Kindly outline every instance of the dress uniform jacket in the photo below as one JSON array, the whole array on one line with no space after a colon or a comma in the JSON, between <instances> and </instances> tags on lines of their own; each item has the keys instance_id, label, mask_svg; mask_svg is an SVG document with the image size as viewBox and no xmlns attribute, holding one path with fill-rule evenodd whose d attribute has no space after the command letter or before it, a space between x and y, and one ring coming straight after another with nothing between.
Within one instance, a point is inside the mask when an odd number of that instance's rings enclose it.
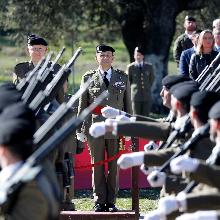
<instances>
[{"instance_id":1,"label":"dress uniform jacket","mask_svg":"<svg viewBox=\"0 0 220 220\"><path fill-rule=\"evenodd\" d=\"M112 69L112 73L108 88L104 82L101 73L97 70L93 70L86 73L82 78L82 85L90 76L93 80L92 85L90 85L89 89L83 94L79 100L78 114L80 114L89 104L93 103L98 96L104 91L107 90L109 93L109 97L102 102L101 106L110 106L127 112L132 114L131 105L130 89L130 85L127 74L119 70ZM106 175L105 172L104 165L94 166L92 175L93 189L95 202L102 204L115 204L116 197L118 188L118 178L117 161L116 159L108 163L108 171ZM91 162L94 163L105 160L105 151L107 154L108 158L113 156L117 154L119 150L118 143L118 138L112 135L108 134L103 137L98 138L94 138L88 135L88 130L92 123L102 121L106 119L100 114L94 112L89 119L85 121L83 126L79 130L85 133L88 137L88 144L91 156Z\"/></svg>"},{"instance_id":2,"label":"dress uniform jacket","mask_svg":"<svg viewBox=\"0 0 220 220\"><path fill-rule=\"evenodd\" d=\"M147 63L144 62L142 67L136 66L138 65L134 62L130 64L129 64L127 68L127 71L131 87L131 97L134 114L147 115L148 115L151 107L151 88L154 81L155 75L154 77L153 67L151 64Z\"/></svg>"},{"instance_id":3,"label":"dress uniform jacket","mask_svg":"<svg viewBox=\"0 0 220 220\"><path fill-rule=\"evenodd\" d=\"M185 32L184 34L180 35L176 40L174 43L173 52L173 56L175 61L179 64L180 58L182 51L183 51L192 47L193 47L193 44L191 40Z\"/></svg>"},{"instance_id":4,"label":"dress uniform jacket","mask_svg":"<svg viewBox=\"0 0 220 220\"><path fill-rule=\"evenodd\" d=\"M129 82L128 77L123 71L117 70L112 69L112 73L110 83L107 89L99 70L94 70L90 71L83 75L81 84L85 83L91 76L93 82L90 86L88 90L80 97L79 101L78 114L79 114L95 100L103 91L107 90L110 96L102 102L101 106L110 106L115 108L132 114L131 103L130 83ZM85 134L88 134L88 130L92 123L104 121L106 119L102 115L92 114L91 118L86 121L82 129ZM105 138L115 138L115 137L107 135L106 134Z\"/></svg>"}]
</instances>

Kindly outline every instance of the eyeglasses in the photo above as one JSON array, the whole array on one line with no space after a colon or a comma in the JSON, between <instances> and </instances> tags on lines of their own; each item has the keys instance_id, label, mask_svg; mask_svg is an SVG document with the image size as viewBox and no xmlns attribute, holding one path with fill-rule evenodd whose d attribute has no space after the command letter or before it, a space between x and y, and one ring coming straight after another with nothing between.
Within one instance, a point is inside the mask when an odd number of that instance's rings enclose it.
<instances>
[{"instance_id":1,"label":"eyeglasses","mask_svg":"<svg viewBox=\"0 0 220 220\"><path fill-rule=\"evenodd\" d=\"M45 52L45 48L39 48L33 47L29 47L29 50L36 52Z\"/></svg>"}]
</instances>

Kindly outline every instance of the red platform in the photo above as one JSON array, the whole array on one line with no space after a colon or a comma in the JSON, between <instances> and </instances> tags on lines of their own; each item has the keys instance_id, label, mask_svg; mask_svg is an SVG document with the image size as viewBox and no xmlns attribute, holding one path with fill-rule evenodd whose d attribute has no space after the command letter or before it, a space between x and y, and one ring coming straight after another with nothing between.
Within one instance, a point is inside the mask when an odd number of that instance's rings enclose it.
<instances>
[{"instance_id":1,"label":"red platform","mask_svg":"<svg viewBox=\"0 0 220 220\"><path fill-rule=\"evenodd\" d=\"M92 183L91 178L92 173L91 169L85 168L82 169L75 169L75 173L74 184L75 189L91 189L92 187ZM130 188L131 186L131 169L126 169L128 170L120 170L119 181L119 185L120 189ZM90 164L90 157L88 149L88 147L85 148L87 149L84 149L83 153L75 156L75 166L78 167L88 165ZM139 187L142 188L148 187L149 185L147 181L146 177L140 170L139 175ZM143 150L144 145L148 142L147 140L143 139L139 139L139 151ZM131 142L126 142L126 147L130 146Z\"/></svg>"}]
</instances>

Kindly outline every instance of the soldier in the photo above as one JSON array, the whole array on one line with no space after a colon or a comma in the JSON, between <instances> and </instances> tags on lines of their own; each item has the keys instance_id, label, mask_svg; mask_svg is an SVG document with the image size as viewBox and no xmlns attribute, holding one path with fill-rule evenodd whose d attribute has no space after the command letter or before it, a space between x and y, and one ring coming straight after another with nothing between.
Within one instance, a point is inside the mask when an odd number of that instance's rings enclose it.
<instances>
[{"instance_id":1,"label":"soldier","mask_svg":"<svg viewBox=\"0 0 220 220\"><path fill-rule=\"evenodd\" d=\"M16 86L18 84L21 79L26 78L30 71L34 69L34 68L37 64L46 54L48 50L48 45L47 41L43 38L34 34L32 34L27 37L27 48L26 50L30 57L30 61L17 64L14 69L13 78L13 82ZM58 93L56 99L59 103L62 103L64 100L64 93L62 88ZM54 72L58 72L59 68L60 70L60 66L59 64L55 64L54 67Z\"/></svg>"},{"instance_id":2,"label":"soldier","mask_svg":"<svg viewBox=\"0 0 220 220\"><path fill-rule=\"evenodd\" d=\"M192 33L196 30L196 22L195 18L194 18L190 16L186 16L185 19L184 23L185 33L181 35L175 40L173 50L173 55L174 59L177 63L178 66L179 64L180 58L182 51L183 51L192 47L193 47L193 42L192 44L191 37Z\"/></svg>"},{"instance_id":3,"label":"soldier","mask_svg":"<svg viewBox=\"0 0 220 220\"><path fill-rule=\"evenodd\" d=\"M132 113L131 107L130 86L127 74L119 70L115 70L112 66L115 51L111 46L103 45L98 45L96 48L96 60L99 66L97 70L93 70L89 71L83 75L81 85L89 78L93 78L93 82L89 89L80 98L79 102L78 115L91 103L95 101L96 97L106 90L109 92L109 97L103 102L102 106L98 106L101 108L107 105ZM110 211L114 212L118 210L115 204L118 185L117 161L116 159L108 163L108 172L106 175L105 172L104 165L101 165L93 167L93 172L92 177L95 206L94 208L96 212ZM100 110L92 113L92 115L84 124L84 128L79 129L80 133L76 134L80 141L85 141L88 136L88 144L91 156L91 162L94 163L105 160L105 150L107 153L107 158L114 156L119 152L118 138L111 135L95 139L88 134L88 130L91 124L95 122L104 120L104 117L100 114Z\"/></svg>"},{"instance_id":4,"label":"soldier","mask_svg":"<svg viewBox=\"0 0 220 220\"><path fill-rule=\"evenodd\" d=\"M131 87L131 91L132 109L134 114L145 115L143 116L148 116L151 109L152 102L151 99L151 88L153 84L154 80L154 75L153 68L152 64L144 62L144 52L142 48L138 47L136 47L134 51L134 56L135 62L132 63L127 66L127 70L126 71L128 75Z\"/></svg>"},{"instance_id":5,"label":"soldier","mask_svg":"<svg viewBox=\"0 0 220 220\"><path fill-rule=\"evenodd\" d=\"M20 103L13 104L3 109L0 116L0 164L2 169L0 173L0 183L2 187L17 171L21 167L25 160L29 157L33 150L33 137L36 127L35 125L36 121L33 112L20 102ZM6 219L16 219L21 220L30 219L41 220L58 219L59 213L59 191L58 184L56 181L55 174L49 166L45 167L44 164L41 171L36 178L25 183L11 196L7 200L1 207L1 215Z\"/></svg>"}]
</instances>

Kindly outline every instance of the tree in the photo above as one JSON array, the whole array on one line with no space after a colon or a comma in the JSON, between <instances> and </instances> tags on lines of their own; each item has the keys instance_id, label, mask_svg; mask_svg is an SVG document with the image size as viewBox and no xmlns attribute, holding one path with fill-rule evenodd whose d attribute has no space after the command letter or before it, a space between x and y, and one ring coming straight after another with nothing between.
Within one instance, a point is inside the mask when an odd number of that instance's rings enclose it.
<instances>
[{"instance_id":1,"label":"tree","mask_svg":"<svg viewBox=\"0 0 220 220\"><path fill-rule=\"evenodd\" d=\"M161 103L159 95L162 79L167 73L167 68L169 51L175 31L176 23L176 18L179 13L185 10L192 10L204 8L212 3L219 7L219 0L155 0L109 0L105 1L97 0L80 0L76 1L62 0L37 0L33 3L28 0L19 1L17 0L3 1L8 3L7 8L18 31L26 31L31 28L42 32L46 32L46 36L52 35L53 37L60 36L60 33L76 33L82 24L90 25L87 31L96 30L96 27L102 27L101 31L108 27L108 34L113 32L115 27L120 27L123 40L128 50L131 60L133 60L133 54L134 48L138 45L142 45L146 50L145 59L153 64L155 71L156 79L153 88L154 111L160 111Z\"/></svg>"}]
</instances>

